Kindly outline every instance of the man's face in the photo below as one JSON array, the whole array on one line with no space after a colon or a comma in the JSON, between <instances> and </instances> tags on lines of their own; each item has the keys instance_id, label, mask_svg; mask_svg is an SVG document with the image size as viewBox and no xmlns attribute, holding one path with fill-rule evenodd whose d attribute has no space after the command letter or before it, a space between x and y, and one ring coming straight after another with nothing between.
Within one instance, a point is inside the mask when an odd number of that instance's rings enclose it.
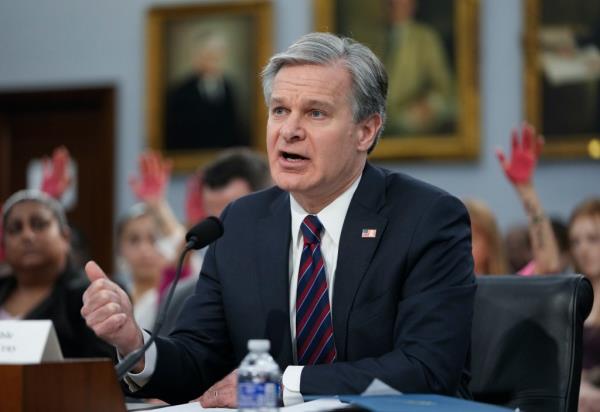
<instances>
[{"instance_id":1,"label":"man's face","mask_svg":"<svg viewBox=\"0 0 600 412\"><path fill-rule=\"evenodd\" d=\"M251 188L247 181L240 178L232 179L225 187L215 189L205 186L203 189L203 200L205 211L208 216L219 216L227 205L231 202L239 198L252 192Z\"/></svg>"},{"instance_id":2,"label":"man's face","mask_svg":"<svg viewBox=\"0 0 600 412\"><path fill-rule=\"evenodd\" d=\"M276 185L289 192L306 208L317 208L311 212L317 212L346 190L361 173L367 156L367 151L381 123L380 117L376 115L358 123L353 120L351 101L351 76L341 64L325 66L312 65L284 66L275 76L270 100L267 130L267 147L271 174Z\"/></svg>"}]
</instances>

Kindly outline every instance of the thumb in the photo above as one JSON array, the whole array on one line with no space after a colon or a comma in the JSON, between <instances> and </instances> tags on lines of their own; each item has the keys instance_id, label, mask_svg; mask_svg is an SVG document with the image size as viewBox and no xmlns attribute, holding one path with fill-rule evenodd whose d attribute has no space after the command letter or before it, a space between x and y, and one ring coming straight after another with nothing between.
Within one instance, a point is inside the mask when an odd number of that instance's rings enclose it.
<instances>
[{"instance_id":1,"label":"thumb","mask_svg":"<svg viewBox=\"0 0 600 412\"><path fill-rule=\"evenodd\" d=\"M104 271L99 267L97 263L93 261L89 261L85 266L85 271L87 275L90 282L94 282L95 280L102 279L106 279L108 278Z\"/></svg>"}]
</instances>

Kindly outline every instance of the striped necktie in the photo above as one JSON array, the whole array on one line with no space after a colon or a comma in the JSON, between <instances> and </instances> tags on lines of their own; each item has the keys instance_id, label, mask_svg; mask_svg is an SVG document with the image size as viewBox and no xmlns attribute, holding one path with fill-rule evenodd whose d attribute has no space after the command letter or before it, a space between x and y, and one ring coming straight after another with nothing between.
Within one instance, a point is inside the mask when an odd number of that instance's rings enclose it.
<instances>
[{"instance_id":1,"label":"striped necktie","mask_svg":"<svg viewBox=\"0 0 600 412\"><path fill-rule=\"evenodd\" d=\"M296 337L298 365L308 365L324 363L332 363L336 358L337 352L335 347L327 281L325 273L325 269L320 247L320 236L323 226L316 216L308 215L304 220L301 226L304 242L299 271L296 304Z\"/></svg>"}]
</instances>

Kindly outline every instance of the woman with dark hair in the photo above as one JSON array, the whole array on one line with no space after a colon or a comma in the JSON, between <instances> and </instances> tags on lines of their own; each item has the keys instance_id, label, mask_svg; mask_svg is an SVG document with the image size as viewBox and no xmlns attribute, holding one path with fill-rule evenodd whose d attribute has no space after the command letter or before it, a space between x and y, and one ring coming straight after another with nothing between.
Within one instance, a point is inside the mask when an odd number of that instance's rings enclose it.
<instances>
[{"instance_id":1,"label":"woman with dark hair","mask_svg":"<svg viewBox=\"0 0 600 412\"><path fill-rule=\"evenodd\" d=\"M2 210L2 224L4 229L1 240L4 246L5 259L10 269L10 275L0 279L0 320L11 320L48 319L53 321L64 357L114 357L114 349L99 339L86 324L80 313L83 293L87 285L85 277L71 267L69 260L70 245L69 244L70 234L65 215L60 203L45 193L35 190L22 190L12 195L5 203Z\"/></svg>"}]
</instances>

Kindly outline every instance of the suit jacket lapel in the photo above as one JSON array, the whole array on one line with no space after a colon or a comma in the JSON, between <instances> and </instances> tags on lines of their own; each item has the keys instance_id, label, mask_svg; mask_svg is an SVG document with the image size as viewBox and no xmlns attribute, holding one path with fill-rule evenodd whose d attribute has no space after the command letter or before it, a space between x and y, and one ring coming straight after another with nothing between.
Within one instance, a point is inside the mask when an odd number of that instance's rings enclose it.
<instances>
[{"instance_id":1,"label":"suit jacket lapel","mask_svg":"<svg viewBox=\"0 0 600 412\"><path fill-rule=\"evenodd\" d=\"M335 277L332 310L334 337L338 354L338 360L342 361L346 360L347 331L349 314L353 304L354 298L380 240L388 220L377 213L384 203L385 189L385 180L381 172L367 164L359 185L350 204L344 223L340 240L337 265ZM362 229L375 229L376 233L375 237L362 237Z\"/></svg>"},{"instance_id":2,"label":"suit jacket lapel","mask_svg":"<svg viewBox=\"0 0 600 412\"><path fill-rule=\"evenodd\" d=\"M291 223L289 195L283 191L273 204L267 214L258 222L256 244L256 249L258 264L258 279L264 316L266 320L264 335L271 341L271 352L280 366L284 367L293 363L293 359L290 326L289 303L289 255Z\"/></svg>"}]
</instances>

